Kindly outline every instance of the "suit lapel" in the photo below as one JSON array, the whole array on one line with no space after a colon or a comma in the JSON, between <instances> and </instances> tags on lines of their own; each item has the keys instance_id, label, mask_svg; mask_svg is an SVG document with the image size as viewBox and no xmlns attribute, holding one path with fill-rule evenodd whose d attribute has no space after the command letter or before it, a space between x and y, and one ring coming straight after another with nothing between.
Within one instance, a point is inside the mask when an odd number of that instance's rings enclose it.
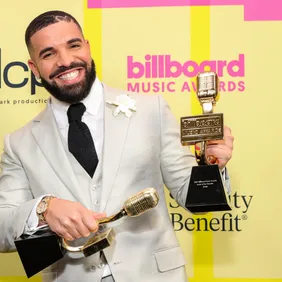
<instances>
[{"instance_id":1,"label":"suit lapel","mask_svg":"<svg viewBox=\"0 0 282 282\"><path fill-rule=\"evenodd\" d=\"M37 124L32 128L32 132L36 140L38 145L41 149L43 154L50 164L53 169L61 180L79 202L84 203L85 201L81 192L79 188L79 184L70 163L64 148L62 142L50 105L47 105L46 109L40 119L33 121Z\"/></svg>"},{"instance_id":2,"label":"suit lapel","mask_svg":"<svg viewBox=\"0 0 282 282\"><path fill-rule=\"evenodd\" d=\"M102 200L101 211L104 211L113 186L114 181L117 174L123 152L127 135L130 118L128 118L122 113L115 117L113 114L114 106L107 104L107 101L115 101L119 93L111 89L104 85L105 105L104 118L104 137L103 160L103 166L102 170L103 178Z\"/></svg>"}]
</instances>

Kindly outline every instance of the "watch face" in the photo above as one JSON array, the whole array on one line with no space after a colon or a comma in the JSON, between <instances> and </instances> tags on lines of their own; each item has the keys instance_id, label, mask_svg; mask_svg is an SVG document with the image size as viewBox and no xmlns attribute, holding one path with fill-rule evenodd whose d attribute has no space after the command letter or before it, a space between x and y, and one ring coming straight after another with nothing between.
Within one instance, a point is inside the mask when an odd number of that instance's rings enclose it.
<instances>
[{"instance_id":1,"label":"watch face","mask_svg":"<svg viewBox=\"0 0 282 282\"><path fill-rule=\"evenodd\" d=\"M44 202L40 202L37 207L37 209L36 209L38 214L40 214L44 212L45 211L46 203Z\"/></svg>"}]
</instances>

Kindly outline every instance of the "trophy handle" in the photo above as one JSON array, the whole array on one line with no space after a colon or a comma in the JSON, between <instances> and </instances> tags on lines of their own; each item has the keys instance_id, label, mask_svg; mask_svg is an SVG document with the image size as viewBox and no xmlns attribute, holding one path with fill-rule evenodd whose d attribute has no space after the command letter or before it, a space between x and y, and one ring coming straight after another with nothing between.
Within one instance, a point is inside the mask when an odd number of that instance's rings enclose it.
<instances>
[{"instance_id":1,"label":"trophy handle","mask_svg":"<svg viewBox=\"0 0 282 282\"><path fill-rule=\"evenodd\" d=\"M99 232L92 237L83 245L75 247L69 245L67 240L63 238L62 237L61 243L62 247L68 251L71 252L83 252L85 256L88 256L97 252L111 245L111 244L115 237L115 233L113 229L114 228L110 228L105 231Z\"/></svg>"},{"instance_id":2,"label":"trophy handle","mask_svg":"<svg viewBox=\"0 0 282 282\"><path fill-rule=\"evenodd\" d=\"M76 247L71 246L68 244L66 239L62 238L62 242L61 243L63 248L70 252L81 252L83 250L84 246L84 245Z\"/></svg>"},{"instance_id":3,"label":"trophy handle","mask_svg":"<svg viewBox=\"0 0 282 282\"><path fill-rule=\"evenodd\" d=\"M84 250L86 245L91 241L93 241L93 238L97 237L97 234L96 234L91 238L90 238L88 242L84 245L79 246L75 247L69 245L67 240L63 238L62 239L62 247L71 252L80 252ZM126 215L127 215L125 210L123 208L121 211L111 216L98 220L97 221L99 225L101 225L115 221L121 218Z\"/></svg>"},{"instance_id":4,"label":"trophy handle","mask_svg":"<svg viewBox=\"0 0 282 282\"><path fill-rule=\"evenodd\" d=\"M218 159L214 156L213 155L207 156L206 155L206 145L207 145L206 141L201 141L203 142L199 142L195 143L195 152L196 160L199 166L200 165L209 165L216 164L218 163Z\"/></svg>"}]
</instances>

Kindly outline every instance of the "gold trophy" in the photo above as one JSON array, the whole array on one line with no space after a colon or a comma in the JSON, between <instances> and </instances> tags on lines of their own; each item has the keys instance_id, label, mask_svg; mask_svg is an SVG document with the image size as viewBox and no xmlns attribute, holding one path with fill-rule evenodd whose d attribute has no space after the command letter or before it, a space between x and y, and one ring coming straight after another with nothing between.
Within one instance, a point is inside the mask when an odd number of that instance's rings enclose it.
<instances>
[{"instance_id":1,"label":"gold trophy","mask_svg":"<svg viewBox=\"0 0 282 282\"><path fill-rule=\"evenodd\" d=\"M122 208L118 213L114 215L97 221L99 224L99 226L103 225L107 223L113 222L125 216L136 217L153 208L158 204L159 198L158 194L154 188L147 188L126 200ZM82 246L76 247L69 246L66 240L62 238L62 247L71 252L82 252L85 257L89 256L111 245L111 244L115 237L115 234L113 228L94 235L86 244Z\"/></svg>"},{"instance_id":2,"label":"gold trophy","mask_svg":"<svg viewBox=\"0 0 282 282\"><path fill-rule=\"evenodd\" d=\"M229 199L224 186L224 182L222 178L222 174L217 164L217 159L213 156L206 156L206 149L207 141L217 140L218 144L224 137L224 132L223 113L214 113L214 108L219 98L218 87L218 75L214 72L203 72L198 74L197 79L197 93L198 99L202 107L202 115L183 117L181 119L181 142L183 146L187 146L194 145L195 149L195 155L198 166L192 168L191 175L185 207L193 213L231 210Z\"/></svg>"},{"instance_id":3,"label":"gold trophy","mask_svg":"<svg viewBox=\"0 0 282 282\"><path fill-rule=\"evenodd\" d=\"M15 244L27 276L29 278L36 274L40 271L54 263L63 257L67 251L72 252L80 252L86 257L94 254L110 246L115 238L115 233L112 227L104 231L103 226L105 224L113 222L125 216L136 217L157 206L159 200L159 196L157 192L154 188L146 188L125 201L120 211L114 215L105 218L98 221L100 227L98 232L83 245L78 247L70 246L67 240L59 236L50 230L43 230L38 233L29 236L24 235L20 238L15 240Z\"/></svg>"}]
</instances>

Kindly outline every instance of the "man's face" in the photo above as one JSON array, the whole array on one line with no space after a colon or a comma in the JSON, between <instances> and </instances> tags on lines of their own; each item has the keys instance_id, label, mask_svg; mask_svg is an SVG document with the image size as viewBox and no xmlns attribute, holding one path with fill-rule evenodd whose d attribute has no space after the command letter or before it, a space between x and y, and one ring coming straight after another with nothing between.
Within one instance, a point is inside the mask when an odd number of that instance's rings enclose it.
<instances>
[{"instance_id":1,"label":"man's face","mask_svg":"<svg viewBox=\"0 0 282 282\"><path fill-rule=\"evenodd\" d=\"M30 50L31 60L29 60L29 65L35 76L40 77L43 85L51 95L61 101L69 103L74 103L82 100L87 96L96 77L95 64L91 57L89 43L84 39L80 30L76 24L72 22L61 21L50 25L36 32L31 38L31 46Z\"/></svg>"}]
</instances>

